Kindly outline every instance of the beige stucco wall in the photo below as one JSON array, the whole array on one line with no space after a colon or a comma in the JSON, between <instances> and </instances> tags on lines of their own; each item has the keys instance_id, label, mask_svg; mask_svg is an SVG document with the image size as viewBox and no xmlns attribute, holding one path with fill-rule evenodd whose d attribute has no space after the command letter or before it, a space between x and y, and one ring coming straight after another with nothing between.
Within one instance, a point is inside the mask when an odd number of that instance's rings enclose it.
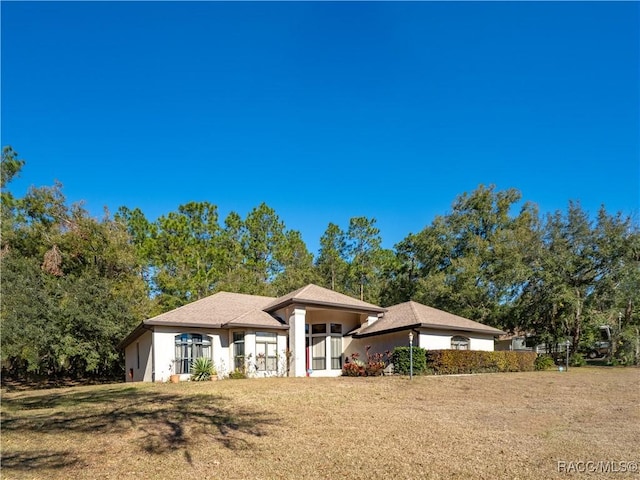
<instances>
[{"instance_id":1,"label":"beige stucco wall","mask_svg":"<svg viewBox=\"0 0 640 480\"><path fill-rule=\"evenodd\" d=\"M490 351L494 351L495 340L493 336L479 336L477 333L476 336L470 337L470 349L473 350Z\"/></svg>"},{"instance_id":2,"label":"beige stucco wall","mask_svg":"<svg viewBox=\"0 0 640 480\"><path fill-rule=\"evenodd\" d=\"M430 331L424 332L425 331L419 333L419 342L415 345L428 350L434 350L451 349L451 339L453 335L451 332L434 332Z\"/></svg>"},{"instance_id":3,"label":"beige stucco wall","mask_svg":"<svg viewBox=\"0 0 640 480\"><path fill-rule=\"evenodd\" d=\"M152 360L151 353L152 347L151 345L152 335L151 331L146 331L125 349L125 381L129 382L132 381L136 382L141 381L152 381ZM138 353L139 355L139 366L138 363Z\"/></svg>"},{"instance_id":4,"label":"beige stucco wall","mask_svg":"<svg viewBox=\"0 0 640 480\"><path fill-rule=\"evenodd\" d=\"M247 358L247 371L251 377L286 375L286 364L287 332L280 330L258 329L257 331L276 333L276 344L278 359L277 364L278 372L257 371L255 367L256 362L256 329L218 329L154 326L154 331L146 333L125 349L127 376L131 365L135 366L136 358L136 342L140 342L142 368L142 351L148 351L148 359L145 364L144 374L134 371L134 381L153 381L166 382L174 371L175 347L175 336L182 333L190 333L206 335L210 337L212 342L212 360L219 377L227 375L233 370L234 363L233 354L233 332L245 332L245 354ZM181 374L181 380L189 380L190 374ZM153 337L153 348L150 346Z\"/></svg>"},{"instance_id":5,"label":"beige stucco wall","mask_svg":"<svg viewBox=\"0 0 640 480\"><path fill-rule=\"evenodd\" d=\"M350 357L352 353L359 353L360 355L359 359L366 362L366 346L370 345L370 354L377 353L393 352L393 348L400 346L409 346L408 331L401 331L388 334L356 339L352 339L347 350L345 350L345 355ZM417 339L417 335L414 339L414 345L416 345Z\"/></svg>"},{"instance_id":6,"label":"beige stucco wall","mask_svg":"<svg viewBox=\"0 0 640 480\"><path fill-rule=\"evenodd\" d=\"M306 316L306 323L311 324L315 324L322 323L326 324L337 323L342 325L342 335L358 327L366 321L366 316L354 313L335 310L308 310Z\"/></svg>"},{"instance_id":7,"label":"beige stucco wall","mask_svg":"<svg viewBox=\"0 0 640 480\"><path fill-rule=\"evenodd\" d=\"M469 350L494 351L494 337L490 335L478 333L451 331L420 331L420 341L419 346L428 350L451 349L451 340L453 336L460 336L469 338L470 342Z\"/></svg>"},{"instance_id":8,"label":"beige stucco wall","mask_svg":"<svg viewBox=\"0 0 640 480\"><path fill-rule=\"evenodd\" d=\"M223 372L228 365L229 351L226 330L199 328L154 326L153 339L153 363L154 371L153 380L163 382L168 381L170 375L174 373L175 347L175 336L182 333L190 333L206 335L212 338L212 360L215 367ZM181 380L188 380L190 376L189 374L181 374Z\"/></svg>"}]
</instances>

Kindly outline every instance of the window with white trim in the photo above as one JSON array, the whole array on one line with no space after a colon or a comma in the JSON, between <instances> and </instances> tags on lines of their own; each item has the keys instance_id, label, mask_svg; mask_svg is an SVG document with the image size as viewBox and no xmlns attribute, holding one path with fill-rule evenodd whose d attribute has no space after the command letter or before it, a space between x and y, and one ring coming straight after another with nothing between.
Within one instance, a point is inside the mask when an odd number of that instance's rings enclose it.
<instances>
[{"instance_id":1,"label":"window with white trim","mask_svg":"<svg viewBox=\"0 0 640 480\"><path fill-rule=\"evenodd\" d=\"M245 336L244 332L233 332L233 345L234 365L234 369L244 371L245 367Z\"/></svg>"},{"instance_id":2,"label":"window with white trim","mask_svg":"<svg viewBox=\"0 0 640 480\"><path fill-rule=\"evenodd\" d=\"M470 341L469 338L461 336L453 336L451 340L451 349L458 350L469 350L470 345Z\"/></svg>"},{"instance_id":3,"label":"window with white trim","mask_svg":"<svg viewBox=\"0 0 640 480\"><path fill-rule=\"evenodd\" d=\"M312 324L311 329L312 362L311 368L315 371L318 370L326 370L326 324Z\"/></svg>"},{"instance_id":4,"label":"window with white trim","mask_svg":"<svg viewBox=\"0 0 640 480\"><path fill-rule=\"evenodd\" d=\"M276 333L256 332L256 353L257 367L258 371L277 371L277 358L276 354L277 348L277 338Z\"/></svg>"},{"instance_id":5,"label":"window with white trim","mask_svg":"<svg viewBox=\"0 0 640 480\"><path fill-rule=\"evenodd\" d=\"M174 368L176 374L190 373L191 368L191 364L195 359L203 357L212 359L212 345L211 338L205 335L188 333L184 333L175 336L175 363Z\"/></svg>"},{"instance_id":6,"label":"window with white trim","mask_svg":"<svg viewBox=\"0 0 640 480\"><path fill-rule=\"evenodd\" d=\"M330 323L331 347L331 369L337 370L342 369L342 354L343 350L342 343L342 325L340 324Z\"/></svg>"}]
</instances>

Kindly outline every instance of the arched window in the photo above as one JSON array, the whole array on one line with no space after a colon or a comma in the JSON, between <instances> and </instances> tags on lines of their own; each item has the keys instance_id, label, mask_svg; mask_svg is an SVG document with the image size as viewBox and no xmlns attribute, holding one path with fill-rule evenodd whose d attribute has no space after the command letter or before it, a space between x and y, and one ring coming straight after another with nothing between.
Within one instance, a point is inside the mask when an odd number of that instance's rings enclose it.
<instances>
[{"instance_id":1,"label":"arched window","mask_svg":"<svg viewBox=\"0 0 640 480\"><path fill-rule=\"evenodd\" d=\"M469 338L468 338L461 336L453 336L451 340L451 349L458 350L469 350L470 341Z\"/></svg>"},{"instance_id":2,"label":"arched window","mask_svg":"<svg viewBox=\"0 0 640 480\"><path fill-rule=\"evenodd\" d=\"M190 373L191 363L196 359L201 357L212 358L212 345L210 337L197 334L184 333L175 336L175 374Z\"/></svg>"}]
</instances>

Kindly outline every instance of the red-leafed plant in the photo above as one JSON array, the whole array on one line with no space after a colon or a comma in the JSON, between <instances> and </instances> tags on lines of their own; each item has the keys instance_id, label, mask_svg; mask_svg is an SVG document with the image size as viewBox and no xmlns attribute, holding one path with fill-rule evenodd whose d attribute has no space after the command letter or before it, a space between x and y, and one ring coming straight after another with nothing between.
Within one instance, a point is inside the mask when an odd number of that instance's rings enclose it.
<instances>
[{"instance_id":1,"label":"red-leafed plant","mask_svg":"<svg viewBox=\"0 0 640 480\"><path fill-rule=\"evenodd\" d=\"M390 356L389 350L384 353L370 353L371 346L367 345L365 348L367 359L366 363L359 359L360 354L357 352L351 354L349 359L345 362L341 373L345 376L379 376L384 374L384 369L387 367Z\"/></svg>"}]
</instances>

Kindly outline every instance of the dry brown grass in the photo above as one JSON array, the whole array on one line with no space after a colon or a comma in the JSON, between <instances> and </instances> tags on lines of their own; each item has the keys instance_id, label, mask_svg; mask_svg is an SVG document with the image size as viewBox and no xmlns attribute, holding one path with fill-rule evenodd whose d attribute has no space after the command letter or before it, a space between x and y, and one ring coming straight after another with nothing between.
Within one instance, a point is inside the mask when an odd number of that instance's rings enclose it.
<instances>
[{"instance_id":1,"label":"dry brown grass","mask_svg":"<svg viewBox=\"0 0 640 480\"><path fill-rule=\"evenodd\" d=\"M557 461L640 461L640 369L582 368L564 372L539 372L447 377L373 378L229 380L203 383L113 385L2 393L2 477L7 479L186 478L459 478L489 479L582 478L579 474L557 473ZM630 473L616 473L611 478L630 478ZM600 473L588 477L603 478Z\"/></svg>"}]
</instances>

